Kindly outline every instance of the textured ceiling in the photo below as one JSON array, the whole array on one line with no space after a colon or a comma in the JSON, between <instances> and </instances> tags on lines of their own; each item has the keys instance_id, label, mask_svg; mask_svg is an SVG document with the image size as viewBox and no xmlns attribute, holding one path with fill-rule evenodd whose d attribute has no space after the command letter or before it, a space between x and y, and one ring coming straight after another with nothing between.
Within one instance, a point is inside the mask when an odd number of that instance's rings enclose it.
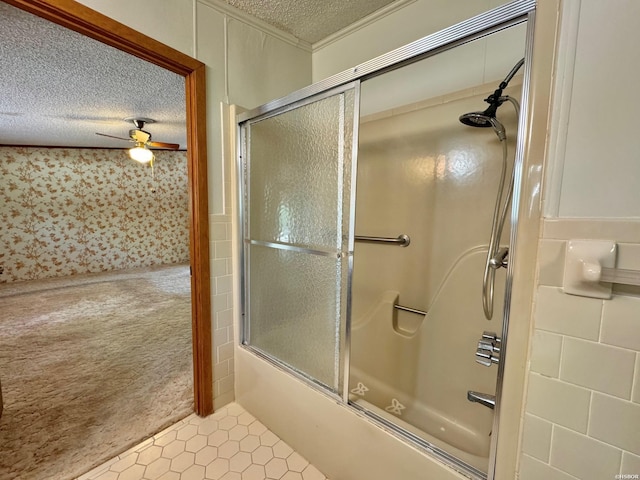
<instances>
[{"instance_id":1,"label":"textured ceiling","mask_svg":"<svg viewBox=\"0 0 640 480\"><path fill-rule=\"evenodd\" d=\"M30 14L0 1L0 57L2 61L0 72L0 145L17 145L116 148L128 148L129 142L98 136L96 132L126 138L133 125L122 120L129 117L144 117L154 119L157 123L145 126L155 141L180 144L182 149L186 149L186 117L184 79L180 76L99 42ZM395 0L296 0L225 0L229 4L305 41L314 43L389 4Z\"/></svg>"},{"instance_id":2,"label":"textured ceiling","mask_svg":"<svg viewBox=\"0 0 640 480\"><path fill-rule=\"evenodd\" d=\"M228 4L252 15L280 29L312 44L321 40L385 6L394 2L394 0L294 0L226 0Z\"/></svg>"},{"instance_id":3,"label":"textured ceiling","mask_svg":"<svg viewBox=\"0 0 640 480\"><path fill-rule=\"evenodd\" d=\"M130 143L98 136L96 132L128 138L128 130L134 126L122 119L129 117L148 117L158 122L145 127L156 141L179 144L186 149L186 115L184 78L133 56L6 4L0 1L0 57L2 61L0 72L0 145L35 145L81 147L127 148Z\"/></svg>"}]
</instances>

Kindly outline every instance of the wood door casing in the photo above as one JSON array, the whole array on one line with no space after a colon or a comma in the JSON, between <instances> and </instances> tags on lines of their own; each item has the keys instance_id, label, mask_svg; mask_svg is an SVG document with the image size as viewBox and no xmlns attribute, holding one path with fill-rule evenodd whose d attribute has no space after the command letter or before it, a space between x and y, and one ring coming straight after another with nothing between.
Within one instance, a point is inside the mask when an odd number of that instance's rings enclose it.
<instances>
[{"instance_id":1,"label":"wood door casing","mask_svg":"<svg viewBox=\"0 0 640 480\"><path fill-rule=\"evenodd\" d=\"M187 145L190 223L190 245L193 360L194 368L194 411L200 416L206 416L213 412L213 382L210 285L208 207L207 164L206 95L205 64L87 7L72 0L6 0L7 3L157 65L185 77L187 120Z\"/></svg>"}]
</instances>

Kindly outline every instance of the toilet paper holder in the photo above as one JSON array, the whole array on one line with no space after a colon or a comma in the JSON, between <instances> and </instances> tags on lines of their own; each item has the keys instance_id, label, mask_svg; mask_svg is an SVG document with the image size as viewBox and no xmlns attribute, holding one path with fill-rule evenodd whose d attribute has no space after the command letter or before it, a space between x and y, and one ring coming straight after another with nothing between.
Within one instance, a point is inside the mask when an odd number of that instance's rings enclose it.
<instances>
[{"instance_id":1,"label":"toilet paper holder","mask_svg":"<svg viewBox=\"0 0 640 480\"><path fill-rule=\"evenodd\" d=\"M617 252L617 245L615 241L603 240L568 240L566 248L563 283L563 291L568 294L605 299L610 299L612 295L612 283L640 286L640 271L615 268Z\"/></svg>"}]
</instances>

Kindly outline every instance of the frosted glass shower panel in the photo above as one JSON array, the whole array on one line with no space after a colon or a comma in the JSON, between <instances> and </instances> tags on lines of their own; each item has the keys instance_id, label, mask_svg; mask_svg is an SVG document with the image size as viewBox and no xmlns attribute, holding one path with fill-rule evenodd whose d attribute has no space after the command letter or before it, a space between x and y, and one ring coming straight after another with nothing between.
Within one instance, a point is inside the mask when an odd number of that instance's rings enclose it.
<instances>
[{"instance_id":1,"label":"frosted glass shower panel","mask_svg":"<svg viewBox=\"0 0 640 480\"><path fill-rule=\"evenodd\" d=\"M293 251L269 248L252 244L249 252L250 259L251 321L251 345L265 351L299 371L334 389L337 389L337 379L339 324L336 320L340 303L341 261L335 257L312 255Z\"/></svg>"},{"instance_id":2,"label":"frosted glass shower panel","mask_svg":"<svg viewBox=\"0 0 640 480\"><path fill-rule=\"evenodd\" d=\"M353 151L357 113L358 82L313 98L290 105L248 122L244 126L243 160L245 285L245 304L244 343L336 393L342 389L343 334L345 330L348 292L348 266L352 253L349 248L349 239L353 237L352 178L354 168Z\"/></svg>"},{"instance_id":3,"label":"frosted glass shower panel","mask_svg":"<svg viewBox=\"0 0 640 480\"><path fill-rule=\"evenodd\" d=\"M341 202L345 194L344 183L344 173L350 171L353 128L354 91L350 90L259 121L250 125L249 133L250 165L250 182L248 189L251 201L249 211L249 234L252 239L270 242L279 242L317 249L341 250L344 230L342 206Z\"/></svg>"}]
</instances>

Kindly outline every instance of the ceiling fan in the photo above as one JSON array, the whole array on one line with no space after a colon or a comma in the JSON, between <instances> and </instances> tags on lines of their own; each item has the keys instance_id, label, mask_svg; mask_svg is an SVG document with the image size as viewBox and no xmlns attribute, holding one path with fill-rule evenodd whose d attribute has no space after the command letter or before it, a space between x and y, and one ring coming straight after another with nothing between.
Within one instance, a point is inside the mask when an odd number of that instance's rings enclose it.
<instances>
[{"instance_id":1,"label":"ceiling fan","mask_svg":"<svg viewBox=\"0 0 640 480\"><path fill-rule=\"evenodd\" d=\"M154 120L147 118L138 118L132 117L123 120L132 122L135 128L129 130L129 139L96 132L96 135L122 140L135 143L135 147L129 149L129 154L132 159L142 163L147 163L153 160L154 156L150 148L158 149L177 150L181 147L177 144L153 141L151 134L147 131L143 130L145 124L155 123Z\"/></svg>"}]
</instances>

